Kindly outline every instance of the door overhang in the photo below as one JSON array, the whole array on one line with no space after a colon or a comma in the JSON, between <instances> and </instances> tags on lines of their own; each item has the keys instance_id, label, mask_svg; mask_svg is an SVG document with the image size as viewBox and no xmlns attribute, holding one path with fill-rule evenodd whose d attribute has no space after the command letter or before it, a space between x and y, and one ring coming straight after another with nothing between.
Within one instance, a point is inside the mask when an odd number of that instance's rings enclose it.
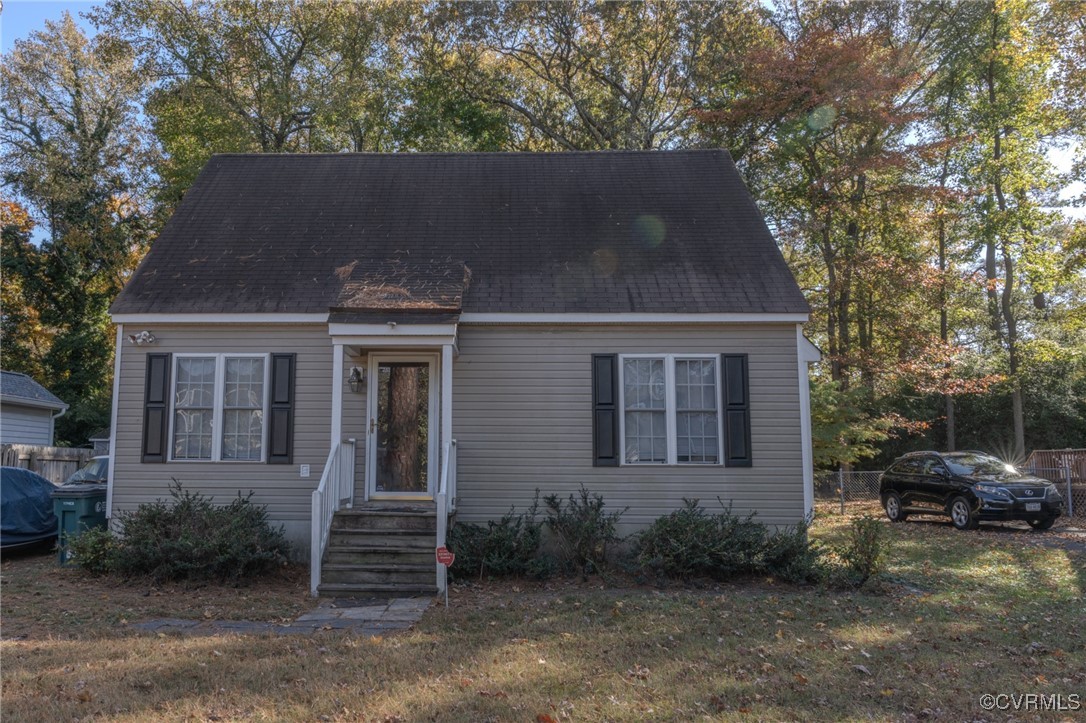
<instances>
[{"instance_id":1,"label":"door overhang","mask_svg":"<svg viewBox=\"0 0 1086 723\"><path fill-rule=\"evenodd\" d=\"M439 324L430 323L426 324L400 323L391 321L384 324L373 324L329 323L329 333L333 339L333 343L366 348L430 347L437 348L447 345L457 345L457 326L456 322Z\"/></svg>"}]
</instances>

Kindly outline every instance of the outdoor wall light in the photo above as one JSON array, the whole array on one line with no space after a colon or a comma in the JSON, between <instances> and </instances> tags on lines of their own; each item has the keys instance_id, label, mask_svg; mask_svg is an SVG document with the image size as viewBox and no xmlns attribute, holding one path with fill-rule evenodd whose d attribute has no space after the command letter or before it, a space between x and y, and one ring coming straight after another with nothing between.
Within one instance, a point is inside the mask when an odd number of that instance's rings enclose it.
<instances>
[{"instance_id":1,"label":"outdoor wall light","mask_svg":"<svg viewBox=\"0 0 1086 723\"><path fill-rule=\"evenodd\" d=\"M135 345L153 344L156 340L156 338L150 331L142 331L135 334L128 335L127 339L131 343Z\"/></svg>"},{"instance_id":2,"label":"outdoor wall light","mask_svg":"<svg viewBox=\"0 0 1086 723\"><path fill-rule=\"evenodd\" d=\"M364 382L364 374L362 368L357 366L351 368L348 378L348 383L351 391L356 393L360 391Z\"/></svg>"}]
</instances>

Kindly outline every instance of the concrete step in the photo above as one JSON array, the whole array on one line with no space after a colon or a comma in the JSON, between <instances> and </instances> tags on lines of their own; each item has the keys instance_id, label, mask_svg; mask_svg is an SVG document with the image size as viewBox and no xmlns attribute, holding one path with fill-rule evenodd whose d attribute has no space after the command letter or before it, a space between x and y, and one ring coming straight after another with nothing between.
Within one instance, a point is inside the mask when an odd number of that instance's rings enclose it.
<instances>
[{"instance_id":1,"label":"concrete step","mask_svg":"<svg viewBox=\"0 0 1086 723\"><path fill-rule=\"evenodd\" d=\"M412 586L406 586L397 584L377 583L366 584L346 583L322 583L318 588L319 595L329 597L380 596L404 596L420 594L429 595L436 595L436 582L430 585Z\"/></svg>"},{"instance_id":2,"label":"concrete step","mask_svg":"<svg viewBox=\"0 0 1086 723\"><path fill-rule=\"evenodd\" d=\"M436 589L436 569L434 564L410 564L379 562L359 564L326 563L322 567L321 577L322 583L369 584L391 584L409 587L432 586Z\"/></svg>"},{"instance_id":3,"label":"concrete step","mask_svg":"<svg viewBox=\"0 0 1086 723\"><path fill-rule=\"evenodd\" d=\"M436 562L432 539L428 547L395 546L387 545L370 545L358 543L346 544L330 544L326 550L324 564L349 564L394 563L404 565L422 565Z\"/></svg>"}]
</instances>

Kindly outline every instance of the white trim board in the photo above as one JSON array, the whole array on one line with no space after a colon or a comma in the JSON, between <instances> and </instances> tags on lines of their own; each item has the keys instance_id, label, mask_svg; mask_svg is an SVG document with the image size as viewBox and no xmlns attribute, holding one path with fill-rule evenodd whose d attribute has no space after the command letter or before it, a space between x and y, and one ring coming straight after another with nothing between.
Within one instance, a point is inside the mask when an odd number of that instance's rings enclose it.
<instances>
[{"instance_id":1,"label":"white trim board","mask_svg":"<svg viewBox=\"0 0 1086 723\"><path fill-rule=\"evenodd\" d=\"M808 314L786 313L463 313L460 317L460 324L704 324L737 323L757 324L764 323L804 323L808 321Z\"/></svg>"},{"instance_id":2,"label":"white trim board","mask_svg":"<svg viewBox=\"0 0 1086 723\"><path fill-rule=\"evenodd\" d=\"M21 406L64 412L70 408L69 404L63 403L60 405L50 402L11 395L0 395L0 402L14 406Z\"/></svg>"},{"instance_id":3,"label":"white trim board","mask_svg":"<svg viewBox=\"0 0 1086 723\"><path fill-rule=\"evenodd\" d=\"M123 332L123 325L118 323L116 331L115 354L112 393L111 422L109 438L109 455L107 485L106 516L107 520L112 517L112 510L115 474L115 462L117 455L117 447L116 443L118 414L119 387L121 367Z\"/></svg>"},{"instance_id":4,"label":"white trim board","mask_svg":"<svg viewBox=\"0 0 1086 723\"><path fill-rule=\"evenodd\" d=\"M460 315L459 323L482 324L678 324L759 323L805 323L810 319L807 313L759 313L747 312L725 313L653 313L631 312L599 313L539 313L467 312ZM328 322L329 313L140 313L136 314L113 314L110 319L117 324L153 324L157 323L198 324L315 324ZM387 325L336 324L329 324L331 334L384 335L389 330ZM367 333L350 330L349 327L384 327L384 332ZM405 324L397 325L396 329L445 327L451 325L421 325Z\"/></svg>"},{"instance_id":5,"label":"white trim board","mask_svg":"<svg viewBox=\"0 0 1086 723\"><path fill-rule=\"evenodd\" d=\"M117 324L127 323L133 324L178 323L193 324L286 324L309 323L326 323L329 317L329 313L169 313L125 314L111 314L112 321Z\"/></svg>"},{"instance_id":6,"label":"white trim board","mask_svg":"<svg viewBox=\"0 0 1086 723\"><path fill-rule=\"evenodd\" d=\"M406 323L402 324L392 323L370 324L344 323L328 323L329 334L334 337L398 337L402 338L411 337L455 337L457 324L418 324Z\"/></svg>"}]
</instances>

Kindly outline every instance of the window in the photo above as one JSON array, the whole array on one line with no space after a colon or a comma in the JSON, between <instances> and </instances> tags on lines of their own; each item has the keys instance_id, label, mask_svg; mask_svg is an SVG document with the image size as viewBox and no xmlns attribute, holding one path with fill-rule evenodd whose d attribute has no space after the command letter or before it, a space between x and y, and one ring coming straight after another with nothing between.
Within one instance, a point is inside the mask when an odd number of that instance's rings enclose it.
<instances>
[{"instance_id":1,"label":"window","mask_svg":"<svg viewBox=\"0 0 1086 723\"><path fill-rule=\"evenodd\" d=\"M266 396L267 355L176 355L174 371L171 460L188 460L262 461L264 453L264 423Z\"/></svg>"},{"instance_id":2,"label":"window","mask_svg":"<svg viewBox=\"0 0 1086 723\"><path fill-rule=\"evenodd\" d=\"M622 434L625 464L719 464L721 460L721 419L719 411L719 358L715 356L677 355L636 356L621 356Z\"/></svg>"}]
</instances>

